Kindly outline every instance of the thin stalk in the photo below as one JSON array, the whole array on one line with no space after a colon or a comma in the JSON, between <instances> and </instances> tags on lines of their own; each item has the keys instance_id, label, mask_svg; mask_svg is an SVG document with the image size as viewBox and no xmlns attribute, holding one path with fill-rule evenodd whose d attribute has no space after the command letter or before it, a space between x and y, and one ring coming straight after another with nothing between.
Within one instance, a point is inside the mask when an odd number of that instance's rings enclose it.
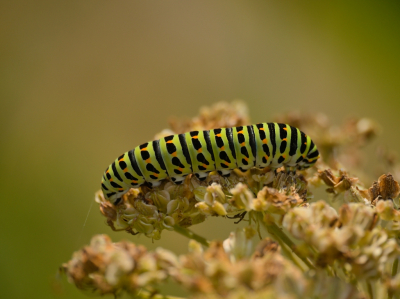
<instances>
[{"instance_id":1,"label":"thin stalk","mask_svg":"<svg viewBox=\"0 0 400 299\"><path fill-rule=\"evenodd\" d=\"M288 256L290 257L290 258L297 267L303 272L304 272L307 270L301 262L300 262L298 257L294 253L294 252L287 248L289 247L281 240L277 238L277 242L279 243L281 247L283 252Z\"/></svg>"},{"instance_id":2,"label":"thin stalk","mask_svg":"<svg viewBox=\"0 0 400 299\"><path fill-rule=\"evenodd\" d=\"M296 246L292 240L277 226L274 222L266 223L261 219L261 223L264 225L268 232L284 242L310 269L315 269L315 266L308 259L308 258L302 256L302 254L298 251ZM262 214L259 214L260 219L262 216Z\"/></svg>"},{"instance_id":3,"label":"thin stalk","mask_svg":"<svg viewBox=\"0 0 400 299\"><path fill-rule=\"evenodd\" d=\"M178 225L174 225L173 227L175 232L176 232L190 239L192 239L207 247L209 247L210 242L204 238L199 235L196 234L190 230L186 228L184 228Z\"/></svg>"},{"instance_id":4,"label":"thin stalk","mask_svg":"<svg viewBox=\"0 0 400 299\"><path fill-rule=\"evenodd\" d=\"M396 258L393 264L392 271L392 277L393 277L397 274L398 268L399 260L400 259Z\"/></svg>"},{"instance_id":5,"label":"thin stalk","mask_svg":"<svg viewBox=\"0 0 400 299\"><path fill-rule=\"evenodd\" d=\"M370 299L371 299L375 298L373 296L373 291L372 286L370 281L368 281L366 282L367 286L368 293L370 297Z\"/></svg>"},{"instance_id":6,"label":"thin stalk","mask_svg":"<svg viewBox=\"0 0 400 299\"><path fill-rule=\"evenodd\" d=\"M392 270L392 277L393 277L397 274L398 268L399 259L397 257L393 263ZM392 299L394 294L393 291L389 290L388 291L388 299Z\"/></svg>"}]
</instances>

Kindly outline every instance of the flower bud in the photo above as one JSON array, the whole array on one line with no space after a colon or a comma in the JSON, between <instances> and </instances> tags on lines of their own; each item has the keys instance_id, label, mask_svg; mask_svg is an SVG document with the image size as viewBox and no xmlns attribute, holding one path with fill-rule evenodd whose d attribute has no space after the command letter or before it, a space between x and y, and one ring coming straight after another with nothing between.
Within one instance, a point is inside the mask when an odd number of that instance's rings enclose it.
<instances>
[{"instance_id":1,"label":"flower bud","mask_svg":"<svg viewBox=\"0 0 400 299\"><path fill-rule=\"evenodd\" d=\"M173 230L173 226L175 225L175 221L174 221L173 217L167 216L163 219L162 225L163 223L163 228L170 230Z\"/></svg>"},{"instance_id":2,"label":"flower bud","mask_svg":"<svg viewBox=\"0 0 400 299\"><path fill-rule=\"evenodd\" d=\"M212 185L208 187L206 193L204 197L204 203L205 201L208 205L212 205L214 201L217 201L221 203L225 203L225 195L220 184L212 183Z\"/></svg>"},{"instance_id":3,"label":"flower bud","mask_svg":"<svg viewBox=\"0 0 400 299\"><path fill-rule=\"evenodd\" d=\"M151 224L147 218L141 215L140 215L138 219L135 219L137 220L133 222L133 226L138 232L142 233L147 234L151 233L154 229L153 225Z\"/></svg>"},{"instance_id":4,"label":"flower bud","mask_svg":"<svg viewBox=\"0 0 400 299\"><path fill-rule=\"evenodd\" d=\"M203 201L204 201L205 194L207 193L207 187L201 186L197 186L199 187L196 187L193 191L195 198L198 202Z\"/></svg>"},{"instance_id":5,"label":"flower bud","mask_svg":"<svg viewBox=\"0 0 400 299\"><path fill-rule=\"evenodd\" d=\"M229 201L232 205L241 210L251 211L254 208L253 203L254 198L252 192L249 190L247 185L240 183L238 183L234 188L230 190L230 192L233 196Z\"/></svg>"},{"instance_id":6,"label":"flower bud","mask_svg":"<svg viewBox=\"0 0 400 299\"><path fill-rule=\"evenodd\" d=\"M146 203L142 200L137 200L134 202L134 206L141 215L146 216L154 216L155 213L157 213L157 207L151 204Z\"/></svg>"},{"instance_id":7,"label":"flower bud","mask_svg":"<svg viewBox=\"0 0 400 299\"><path fill-rule=\"evenodd\" d=\"M379 200L376 205L376 210L381 218L384 220L388 221L392 221L392 220L396 221L400 221L400 212L395 209L394 210L394 205L392 201L388 200Z\"/></svg>"},{"instance_id":8,"label":"flower bud","mask_svg":"<svg viewBox=\"0 0 400 299\"><path fill-rule=\"evenodd\" d=\"M189 252L198 253L203 253L203 248L201 244L196 241L192 239L189 242L188 246L188 250Z\"/></svg>"},{"instance_id":9,"label":"flower bud","mask_svg":"<svg viewBox=\"0 0 400 299\"><path fill-rule=\"evenodd\" d=\"M167 204L169 203L170 199L170 194L165 190L154 190L152 191L147 193L145 197L151 199L153 203L158 209L160 211L164 213L167 211Z\"/></svg>"},{"instance_id":10,"label":"flower bud","mask_svg":"<svg viewBox=\"0 0 400 299\"><path fill-rule=\"evenodd\" d=\"M204 202L200 202L195 205L195 206L200 212L206 215L214 215L212 208Z\"/></svg>"},{"instance_id":11,"label":"flower bud","mask_svg":"<svg viewBox=\"0 0 400 299\"><path fill-rule=\"evenodd\" d=\"M224 250L229 256L231 261L234 262L244 258L247 258L251 256L254 250L254 244L252 238L255 234L250 234L244 229L236 229L236 232L231 232L228 239L224 240L223 245Z\"/></svg>"},{"instance_id":12,"label":"flower bud","mask_svg":"<svg viewBox=\"0 0 400 299\"><path fill-rule=\"evenodd\" d=\"M224 205L217 201L215 201L212 205L211 207L213 211L217 214L221 216L223 216L227 215L227 211L225 209Z\"/></svg>"}]
</instances>

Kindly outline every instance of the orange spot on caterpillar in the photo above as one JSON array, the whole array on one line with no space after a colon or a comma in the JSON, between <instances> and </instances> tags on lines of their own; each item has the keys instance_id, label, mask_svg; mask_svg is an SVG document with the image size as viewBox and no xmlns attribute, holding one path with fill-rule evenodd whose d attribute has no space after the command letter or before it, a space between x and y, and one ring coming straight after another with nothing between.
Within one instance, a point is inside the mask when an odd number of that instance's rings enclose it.
<instances>
[{"instance_id":1,"label":"orange spot on caterpillar","mask_svg":"<svg viewBox=\"0 0 400 299\"><path fill-rule=\"evenodd\" d=\"M282 141L287 141L287 138L283 138Z\"/></svg>"},{"instance_id":2,"label":"orange spot on caterpillar","mask_svg":"<svg viewBox=\"0 0 400 299\"><path fill-rule=\"evenodd\" d=\"M153 176L158 177L159 175L160 174L154 173L153 172Z\"/></svg>"},{"instance_id":3,"label":"orange spot on caterpillar","mask_svg":"<svg viewBox=\"0 0 400 299\"><path fill-rule=\"evenodd\" d=\"M170 140L165 143L173 143L173 140Z\"/></svg>"},{"instance_id":4,"label":"orange spot on caterpillar","mask_svg":"<svg viewBox=\"0 0 400 299\"><path fill-rule=\"evenodd\" d=\"M249 159L250 158L244 157L244 158L247 162Z\"/></svg>"},{"instance_id":5,"label":"orange spot on caterpillar","mask_svg":"<svg viewBox=\"0 0 400 299\"><path fill-rule=\"evenodd\" d=\"M266 129L262 128L259 128L259 130L264 131Z\"/></svg>"},{"instance_id":6,"label":"orange spot on caterpillar","mask_svg":"<svg viewBox=\"0 0 400 299\"><path fill-rule=\"evenodd\" d=\"M124 190L124 188L120 188L117 190L122 191Z\"/></svg>"},{"instance_id":7,"label":"orange spot on caterpillar","mask_svg":"<svg viewBox=\"0 0 400 299\"><path fill-rule=\"evenodd\" d=\"M239 131L236 133L240 134L243 134L243 130Z\"/></svg>"},{"instance_id":8,"label":"orange spot on caterpillar","mask_svg":"<svg viewBox=\"0 0 400 299\"><path fill-rule=\"evenodd\" d=\"M220 148L223 152L225 150L225 146L223 146Z\"/></svg>"},{"instance_id":9,"label":"orange spot on caterpillar","mask_svg":"<svg viewBox=\"0 0 400 299\"><path fill-rule=\"evenodd\" d=\"M173 157L177 157L177 152L175 152L171 154Z\"/></svg>"},{"instance_id":10,"label":"orange spot on caterpillar","mask_svg":"<svg viewBox=\"0 0 400 299\"><path fill-rule=\"evenodd\" d=\"M228 166L230 165L230 163L225 161L224 164Z\"/></svg>"},{"instance_id":11,"label":"orange spot on caterpillar","mask_svg":"<svg viewBox=\"0 0 400 299\"><path fill-rule=\"evenodd\" d=\"M244 146L247 144L244 142L239 145Z\"/></svg>"},{"instance_id":12,"label":"orange spot on caterpillar","mask_svg":"<svg viewBox=\"0 0 400 299\"><path fill-rule=\"evenodd\" d=\"M147 146L146 148L141 149L141 151L143 151L147 150Z\"/></svg>"},{"instance_id":13,"label":"orange spot on caterpillar","mask_svg":"<svg viewBox=\"0 0 400 299\"><path fill-rule=\"evenodd\" d=\"M203 167L206 168L207 168L207 165L206 164L202 164Z\"/></svg>"},{"instance_id":14,"label":"orange spot on caterpillar","mask_svg":"<svg viewBox=\"0 0 400 299\"><path fill-rule=\"evenodd\" d=\"M305 145L307 145L307 142L304 142Z\"/></svg>"},{"instance_id":15,"label":"orange spot on caterpillar","mask_svg":"<svg viewBox=\"0 0 400 299\"><path fill-rule=\"evenodd\" d=\"M221 137L221 133L215 135L218 137Z\"/></svg>"},{"instance_id":16,"label":"orange spot on caterpillar","mask_svg":"<svg viewBox=\"0 0 400 299\"><path fill-rule=\"evenodd\" d=\"M198 136L192 136L192 139L198 139Z\"/></svg>"},{"instance_id":17,"label":"orange spot on caterpillar","mask_svg":"<svg viewBox=\"0 0 400 299\"><path fill-rule=\"evenodd\" d=\"M128 168L126 168L122 171L127 172L128 170Z\"/></svg>"},{"instance_id":18,"label":"orange spot on caterpillar","mask_svg":"<svg viewBox=\"0 0 400 299\"><path fill-rule=\"evenodd\" d=\"M267 139L264 139L262 140L263 144L267 144L268 140L267 142Z\"/></svg>"},{"instance_id":19,"label":"orange spot on caterpillar","mask_svg":"<svg viewBox=\"0 0 400 299\"><path fill-rule=\"evenodd\" d=\"M286 131L287 131L287 130L286 126L285 128L282 129Z\"/></svg>"},{"instance_id":20,"label":"orange spot on caterpillar","mask_svg":"<svg viewBox=\"0 0 400 299\"><path fill-rule=\"evenodd\" d=\"M179 168L178 166L178 170L181 171L184 169L180 167Z\"/></svg>"},{"instance_id":21,"label":"orange spot on caterpillar","mask_svg":"<svg viewBox=\"0 0 400 299\"><path fill-rule=\"evenodd\" d=\"M112 182L113 180L113 178L110 178L109 181Z\"/></svg>"},{"instance_id":22,"label":"orange spot on caterpillar","mask_svg":"<svg viewBox=\"0 0 400 299\"><path fill-rule=\"evenodd\" d=\"M122 159L118 160L118 162L124 161L123 157Z\"/></svg>"},{"instance_id":23,"label":"orange spot on caterpillar","mask_svg":"<svg viewBox=\"0 0 400 299\"><path fill-rule=\"evenodd\" d=\"M282 154L282 157L286 159L286 155L284 154Z\"/></svg>"},{"instance_id":24,"label":"orange spot on caterpillar","mask_svg":"<svg viewBox=\"0 0 400 299\"><path fill-rule=\"evenodd\" d=\"M146 163L151 163L151 158L147 158L149 159L145 160Z\"/></svg>"},{"instance_id":25,"label":"orange spot on caterpillar","mask_svg":"<svg viewBox=\"0 0 400 299\"><path fill-rule=\"evenodd\" d=\"M269 156L268 155L264 155L265 158L268 159L269 159Z\"/></svg>"},{"instance_id":26,"label":"orange spot on caterpillar","mask_svg":"<svg viewBox=\"0 0 400 299\"><path fill-rule=\"evenodd\" d=\"M201 147L198 151L198 153L202 153L202 149Z\"/></svg>"},{"instance_id":27,"label":"orange spot on caterpillar","mask_svg":"<svg viewBox=\"0 0 400 299\"><path fill-rule=\"evenodd\" d=\"M138 181L134 180L131 181L136 184Z\"/></svg>"}]
</instances>

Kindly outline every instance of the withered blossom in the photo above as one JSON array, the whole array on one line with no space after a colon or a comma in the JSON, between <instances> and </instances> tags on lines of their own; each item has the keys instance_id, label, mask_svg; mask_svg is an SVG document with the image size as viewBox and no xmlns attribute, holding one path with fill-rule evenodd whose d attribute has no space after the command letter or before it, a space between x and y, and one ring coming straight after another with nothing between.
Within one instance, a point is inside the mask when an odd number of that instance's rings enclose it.
<instances>
[{"instance_id":1,"label":"withered blossom","mask_svg":"<svg viewBox=\"0 0 400 299\"><path fill-rule=\"evenodd\" d=\"M174 134L178 134L195 130L207 130L216 128L241 126L250 124L250 118L249 120L247 105L243 102L238 100L230 103L224 102L219 102L209 107L202 107L198 116L186 121L179 121L175 119L170 120L169 124Z\"/></svg>"},{"instance_id":2,"label":"withered blossom","mask_svg":"<svg viewBox=\"0 0 400 299\"><path fill-rule=\"evenodd\" d=\"M400 253L400 248L396 240L390 238L384 229L377 226L376 215L376 211L371 207L361 204L352 203L343 205L340 209L338 213L325 202L321 201L312 204L307 208L301 207L295 208L290 211L284 216L283 225L292 235L303 242L302 248L307 255L314 260L316 264L321 266L339 264L346 269L350 278L354 277L367 279L376 278L380 275L389 275L388 268ZM310 249L315 247L316 251Z\"/></svg>"},{"instance_id":3,"label":"withered blossom","mask_svg":"<svg viewBox=\"0 0 400 299\"><path fill-rule=\"evenodd\" d=\"M72 259L62 267L68 278L72 282L79 288L85 290L95 292L101 294L116 294L121 291L134 292L143 287L162 282L167 279L167 268L178 263L175 256L169 252L161 249L152 253L148 252L145 247L124 241L117 243L112 243L109 237L104 235L93 236L90 244L74 254Z\"/></svg>"},{"instance_id":4,"label":"withered blossom","mask_svg":"<svg viewBox=\"0 0 400 299\"><path fill-rule=\"evenodd\" d=\"M342 125L331 125L327 116L319 113L301 114L296 112L281 116L276 120L299 128L311 136L320 149L322 158L311 169L293 174L283 169L250 169L244 172L235 169L228 178L212 171L203 182L189 174L180 186L164 180L159 187L151 188L145 185L129 191L116 206L105 200L101 192L96 193L96 201L110 228L133 234L142 234L154 240L161 239L163 230L172 230L190 238L188 253L179 256L161 247L149 252L145 247L126 241L113 243L106 235L94 236L90 244L75 253L70 261L62 265L62 270L76 287L102 295L127 293L138 298L177 298L156 293L160 285L172 280L189 293L188 298L236 298L251 299L264 298L295 299L299 298L366 299L400 298L400 276L399 272L400 246L400 212L397 206L400 187L396 179L400 173L400 165L392 155L384 159L392 174L386 172L371 184L373 180L363 167L371 159L364 159L363 147L379 133L380 127L368 118L349 119ZM185 121L171 120L169 128L156 135L156 139L172 134L223 127L232 127L250 124L246 106L238 101L231 104L221 103L202 109L199 116ZM188 230L190 226L206 221L210 217L222 217L240 219L236 222L226 219L226 225L232 226L231 233L224 241L210 241ZM312 189L323 185L327 188L325 193L314 200ZM233 224L244 220L239 228Z\"/></svg>"}]
</instances>

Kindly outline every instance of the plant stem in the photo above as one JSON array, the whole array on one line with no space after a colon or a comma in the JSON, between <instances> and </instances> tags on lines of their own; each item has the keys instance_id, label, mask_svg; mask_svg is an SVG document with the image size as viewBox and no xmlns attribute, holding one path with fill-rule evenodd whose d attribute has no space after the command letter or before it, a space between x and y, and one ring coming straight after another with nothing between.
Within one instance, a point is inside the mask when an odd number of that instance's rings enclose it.
<instances>
[{"instance_id":1,"label":"plant stem","mask_svg":"<svg viewBox=\"0 0 400 299\"><path fill-rule=\"evenodd\" d=\"M279 240L277 240L281 247L283 252L288 256L290 257L290 258L293 262L302 272L306 272L307 269L304 266L299 260L299 258L295 255L293 251L291 251L285 243L278 239Z\"/></svg>"},{"instance_id":2,"label":"plant stem","mask_svg":"<svg viewBox=\"0 0 400 299\"><path fill-rule=\"evenodd\" d=\"M393 263L392 270L392 277L393 277L397 274L398 268L399 259L397 257ZM394 294L393 292L389 290L388 293L388 299L392 299Z\"/></svg>"},{"instance_id":3,"label":"plant stem","mask_svg":"<svg viewBox=\"0 0 400 299\"><path fill-rule=\"evenodd\" d=\"M399 261L398 258L396 258L393 264L392 271L392 277L394 277L397 273L398 269L398 265Z\"/></svg>"},{"instance_id":4,"label":"plant stem","mask_svg":"<svg viewBox=\"0 0 400 299\"><path fill-rule=\"evenodd\" d=\"M375 298L373 296L373 291L372 286L370 281L365 282L367 283L367 288L370 298L371 299Z\"/></svg>"},{"instance_id":5,"label":"plant stem","mask_svg":"<svg viewBox=\"0 0 400 299\"><path fill-rule=\"evenodd\" d=\"M207 247L209 247L209 241L199 235L196 234L190 230L186 228L184 228L178 225L174 225L174 231L186 237L194 240Z\"/></svg>"},{"instance_id":6,"label":"plant stem","mask_svg":"<svg viewBox=\"0 0 400 299\"><path fill-rule=\"evenodd\" d=\"M260 219L262 223L270 234L274 235L279 241L279 239L283 242L307 265L310 269L315 269L315 266L309 261L307 257L303 257L299 251L298 251L296 246L292 240L273 222L265 223L262 219L262 214L259 214Z\"/></svg>"}]
</instances>

